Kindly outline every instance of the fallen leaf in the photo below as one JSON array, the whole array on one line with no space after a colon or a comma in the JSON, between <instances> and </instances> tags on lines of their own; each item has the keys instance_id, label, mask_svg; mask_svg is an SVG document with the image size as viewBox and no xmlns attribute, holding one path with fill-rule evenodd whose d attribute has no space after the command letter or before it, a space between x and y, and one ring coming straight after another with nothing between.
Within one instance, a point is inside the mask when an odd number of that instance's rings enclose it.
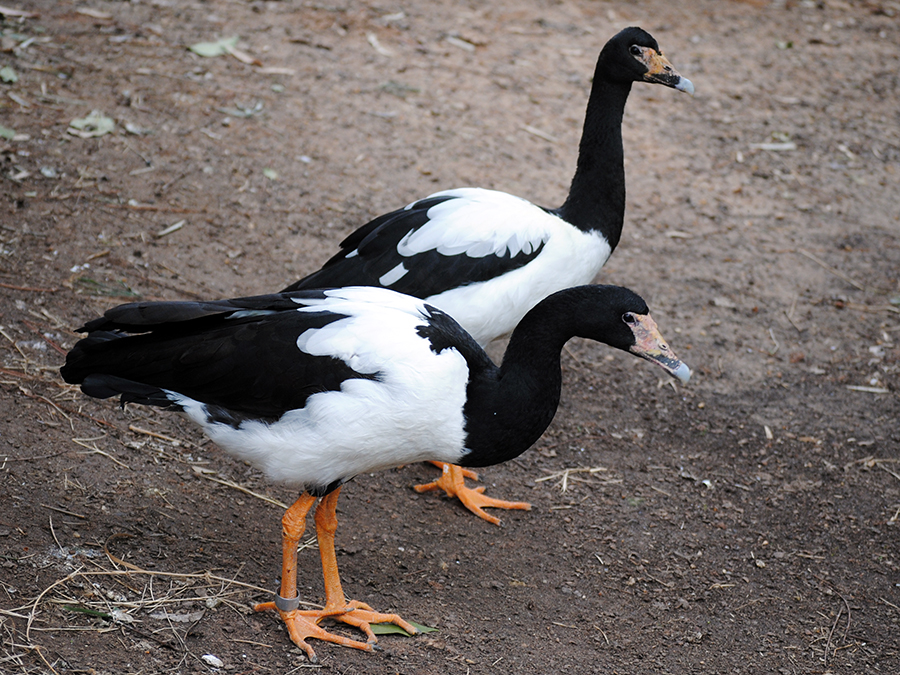
<instances>
[{"instance_id":1,"label":"fallen leaf","mask_svg":"<svg viewBox=\"0 0 900 675\"><path fill-rule=\"evenodd\" d=\"M11 140L15 137L16 133L14 130L1 125L0 126L0 137L7 140Z\"/></svg>"},{"instance_id":2,"label":"fallen leaf","mask_svg":"<svg viewBox=\"0 0 900 675\"><path fill-rule=\"evenodd\" d=\"M0 14L11 17L34 18L41 16L37 13L14 9L0 6Z\"/></svg>"},{"instance_id":3,"label":"fallen leaf","mask_svg":"<svg viewBox=\"0 0 900 675\"><path fill-rule=\"evenodd\" d=\"M238 36L228 38L224 38L216 42L201 42L190 46L189 49L200 56L209 58L231 53L238 41Z\"/></svg>"},{"instance_id":4,"label":"fallen leaf","mask_svg":"<svg viewBox=\"0 0 900 675\"><path fill-rule=\"evenodd\" d=\"M110 20L114 17L112 14L99 10L88 8L77 8L76 13L93 18L103 20Z\"/></svg>"},{"instance_id":5,"label":"fallen leaf","mask_svg":"<svg viewBox=\"0 0 900 675\"><path fill-rule=\"evenodd\" d=\"M265 168L263 171L263 175L270 180L275 181L279 178L278 172L273 169L269 168Z\"/></svg>"},{"instance_id":6,"label":"fallen leaf","mask_svg":"<svg viewBox=\"0 0 900 675\"><path fill-rule=\"evenodd\" d=\"M0 68L0 80L5 83L13 83L17 82L19 78L14 69L8 66L4 66L6 67Z\"/></svg>"},{"instance_id":7,"label":"fallen leaf","mask_svg":"<svg viewBox=\"0 0 900 675\"><path fill-rule=\"evenodd\" d=\"M411 636L408 632L396 625L391 623L380 623L376 624L370 624L373 633L377 635L398 634L406 636ZM409 623L420 633L436 632L438 629L426 626L410 621Z\"/></svg>"},{"instance_id":8,"label":"fallen leaf","mask_svg":"<svg viewBox=\"0 0 900 675\"><path fill-rule=\"evenodd\" d=\"M135 622L135 618L123 610L118 608L114 608L111 612L112 619L118 623L131 623Z\"/></svg>"},{"instance_id":9,"label":"fallen leaf","mask_svg":"<svg viewBox=\"0 0 900 675\"><path fill-rule=\"evenodd\" d=\"M379 86L381 90L404 100L408 95L420 93L420 89L414 86L393 80L390 80Z\"/></svg>"},{"instance_id":10,"label":"fallen leaf","mask_svg":"<svg viewBox=\"0 0 900 675\"><path fill-rule=\"evenodd\" d=\"M152 131L147 129L142 128L131 122L126 122L124 126L126 131L130 134L137 135L144 135L152 133Z\"/></svg>"},{"instance_id":11,"label":"fallen leaf","mask_svg":"<svg viewBox=\"0 0 900 675\"><path fill-rule=\"evenodd\" d=\"M82 138L89 138L103 136L113 131L115 127L114 121L99 111L93 110L87 117L75 119L70 122L68 132Z\"/></svg>"},{"instance_id":12,"label":"fallen leaf","mask_svg":"<svg viewBox=\"0 0 900 675\"><path fill-rule=\"evenodd\" d=\"M230 116L241 118L248 118L262 111L264 107L263 102L258 101L251 107L246 107L238 104L235 108L217 108L217 111Z\"/></svg>"},{"instance_id":13,"label":"fallen leaf","mask_svg":"<svg viewBox=\"0 0 900 675\"><path fill-rule=\"evenodd\" d=\"M750 144L751 149L756 149L776 152L791 151L796 150L797 147L795 143L790 141L786 142L780 142L762 143Z\"/></svg>"}]
</instances>

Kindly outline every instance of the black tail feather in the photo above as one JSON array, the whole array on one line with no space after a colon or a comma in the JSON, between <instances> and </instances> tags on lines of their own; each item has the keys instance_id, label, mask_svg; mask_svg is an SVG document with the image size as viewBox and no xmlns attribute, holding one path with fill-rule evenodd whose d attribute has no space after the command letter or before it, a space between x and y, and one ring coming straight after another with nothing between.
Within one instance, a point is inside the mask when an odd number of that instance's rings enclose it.
<instances>
[{"instance_id":1,"label":"black tail feather","mask_svg":"<svg viewBox=\"0 0 900 675\"><path fill-rule=\"evenodd\" d=\"M93 397L104 399L119 395L121 404L130 403L135 403L160 407L171 410L182 410L181 406L171 400L164 390L157 387L136 382L115 376L99 374L92 374L85 377L81 384L81 390L86 394Z\"/></svg>"}]
</instances>

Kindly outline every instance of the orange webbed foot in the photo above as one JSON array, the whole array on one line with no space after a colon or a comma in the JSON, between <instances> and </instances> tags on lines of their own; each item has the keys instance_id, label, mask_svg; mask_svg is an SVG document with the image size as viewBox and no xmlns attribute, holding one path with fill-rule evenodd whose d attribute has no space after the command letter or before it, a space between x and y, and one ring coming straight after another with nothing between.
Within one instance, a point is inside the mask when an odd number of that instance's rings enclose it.
<instances>
[{"instance_id":1,"label":"orange webbed foot","mask_svg":"<svg viewBox=\"0 0 900 675\"><path fill-rule=\"evenodd\" d=\"M496 525L500 525L500 519L490 515L483 510L485 507L522 510L531 510L531 504L524 502L514 502L495 499L484 495L485 487L469 488L465 486L465 478L477 479L477 473L458 466L439 462L431 462L442 469L442 476L436 480L426 484L413 486L415 490L420 493L432 490L443 489L448 496L458 498L466 508L488 522Z\"/></svg>"},{"instance_id":2,"label":"orange webbed foot","mask_svg":"<svg viewBox=\"0 0 900 675\"><path fill-rule=\"evenodd\" d=\"M305 652L311 663L317 663L317 658L314 650L306 639L317 639L348 647L370 652L374 650L377 637L371 628L371 624L393 623L413 636L419 632L416 628L404 620L399 615L376 612L367 604L357 601L348 601L344 607L326 608L319 610L280 609L275 602L260 603L254 606L255 611L277 610L287 628L292 641ZM362 642L326 631L318 624L326 618L355 627L366 634L366 642Z\"/></svg>"},{"instance_id":3,"label":"orange webbed foot","mask_svg":"<svg viewBox=\"0 0 900 675\"><path fill-rule=\"evenodd\" d=\"M274 610L278 611L287 628L292 641L305 652L310 663L317 663L318 659L313 648L306 640L310 638L317 639L347 647L370 652L374 649L372 640L361 642L329 632L319 626L318 622L327 617L335 616L335 610L303 610L293 609L285 611L276 606L276 602L267 602L255 605L255 611L261 611ZM337 610L338 616L342 610Z\"/></svg>"},{"instance_id":4,"label":"orange webbed foot","mask_svg":"<svg viewBox=\"0 0 900 675\"><path fill-rule=\"evenodd\" d=\"M371 624L391 623L399 627L411 635L420 633L416 628L396 614L381 613L374 610L367 604L357 601L348 601L347 606L347 611L340 610L327 618L356 627L367 635L367 644L373 644L377 642L377 638L371 628Z\"/></svg>"}]
</instances>

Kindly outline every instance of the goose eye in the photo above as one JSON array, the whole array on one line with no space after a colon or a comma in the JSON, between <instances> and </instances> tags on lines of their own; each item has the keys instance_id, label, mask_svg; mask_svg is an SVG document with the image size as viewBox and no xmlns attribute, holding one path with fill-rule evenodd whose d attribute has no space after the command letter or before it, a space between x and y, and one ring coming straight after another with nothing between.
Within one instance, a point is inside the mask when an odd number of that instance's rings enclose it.
<instances>
[{"instance_id":1,"label":"goose eye","mask_svg":"<svg viewBox=\"0 0 900 675\"><path fill-rule=\"evenodd\" d=\"M636 45L632 45L629 50L632 55L636 56L640 56L642 52L640 47Z\"/></svg>"},{"instance_id":2,"label":"goose eye","mask_svg":"<svg viewBox=\"0 0 900 675\"><path fill-rule=\"evenodd\" d=\"M628 324L634 324L637 320L634 314L630 312L626 312L622 317L623 321Z\"/></svg>"}]
</instances>

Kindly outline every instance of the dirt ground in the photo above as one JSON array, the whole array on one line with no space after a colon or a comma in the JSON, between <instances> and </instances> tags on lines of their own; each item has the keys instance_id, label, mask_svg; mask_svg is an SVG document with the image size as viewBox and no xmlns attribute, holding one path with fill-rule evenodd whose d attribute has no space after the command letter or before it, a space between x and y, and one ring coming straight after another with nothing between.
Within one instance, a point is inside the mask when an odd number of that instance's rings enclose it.
<instances>
[{"instance_id":1,"label":"dirt ground","mask_svg":"<svg viewBox=\"0 0 900 675\"><path fill-rule=\"evenodd\" d=\"M388 3L158 0L4 1L0 59L0 182L0 673L295 673L310 667L275 616L249 610L279 585L281 506L296 496L222 453L176 415L89 399L62 383L57 371L82 322L128 299L217 298L273 291L318 268L355 226L437 189L473 185L502 189L552 207L562 202L572 174L594 61L602 44L623 26L642 25L697 88L695 98L661 87L635 85L624 116L628 202L624 238L599 279L631 287L646 298L664 335L696 374L689 386L674 386L647 364L592 343L573 341L564 357L564 398L554 423L534 448L514 462L481 471L490 495L532 502L531 512L503 513L504 527L491 526L440 495L417 495L410 487L434 476L433 467L413 466L353 480L339 502L338 557L347 594L439 630L420 637L383 636L374 655L315 642L322 670L340 673L900 673L900 3L888 0L755 2L692 0ZM322 602L319 564L312 546L301 552L300 597ZM238 35L233 54L201 58L187 47ZM69 126L95 110L115 123L100 137Z\"/></svg>"}]
</instances>

